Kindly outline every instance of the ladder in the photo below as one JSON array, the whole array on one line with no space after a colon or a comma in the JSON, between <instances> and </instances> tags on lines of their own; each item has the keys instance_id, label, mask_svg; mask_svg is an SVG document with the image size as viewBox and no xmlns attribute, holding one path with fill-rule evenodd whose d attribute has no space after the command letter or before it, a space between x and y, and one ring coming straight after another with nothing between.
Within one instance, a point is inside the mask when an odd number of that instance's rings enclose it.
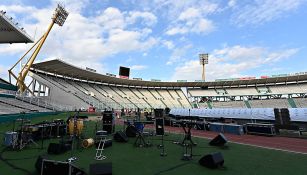
<instances>
[{"instance_id":1,"label":"ladder","mask_svg":"<svg viewBox=\"0 0 307 175\"><path fill-rule=\"evenodd\" d=\"M98 160L103 160L107 158L106 156L102 154L104 149L104 147L106 140L107 136L107 132L105 131L98 131L96 134L96 139L99 138L100 138L98 146L96 150L96 152L95 159Z\"/></svg>"}]
</instances>

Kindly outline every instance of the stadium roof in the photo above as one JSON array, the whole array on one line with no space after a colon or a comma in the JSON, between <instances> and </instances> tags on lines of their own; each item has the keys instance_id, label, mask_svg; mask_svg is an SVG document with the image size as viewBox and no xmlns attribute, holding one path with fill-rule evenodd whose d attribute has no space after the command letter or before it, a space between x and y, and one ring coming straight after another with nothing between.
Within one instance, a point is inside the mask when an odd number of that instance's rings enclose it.
<instances>
[{"instance_id":1,"label":"stadium roof","mask_svg":"<svg viewBox=\"0 0 307 175\"><path fill-rule=\"evenodd\" d=\"M85 80L113 84L133 86L158 87L204 87L209 86L207 87L222 86L232 86L264 84L284 83L288 82L307 81L307 75L299 75L283 77L278 77L262 79L242 80L229 81L199 82L159 82L139 80L123 79L109 76L100 74L83 69L72 65L61 60L56 59L48 61L45 62L37 63L32 66L32 71L45 72L53 74L61 75L66 77L70 77Z\"/></svg>"},{"instance_id":2,"label":"stadium roof","mask_svg":"<svg viewBox=\"0 0 307 175\"><path fill-rule=\"evenodd\" d=\"M6 16L4 11L0 11L0 43L32 43L33 41L33 39L22 29L24 28L20 28L16 25L19 23L13 22L12 18Z\"/></svg>"},{"instance_id":3,"label":"stadium roof","mask_svg":"<svg viewBox=\"0 0 307 175\"><path fill-rule=\"evenodd\" d=\"M11 84L5 80L1 78L0 79L0 83L7 84Z\"/></svg>"}]
</instances>

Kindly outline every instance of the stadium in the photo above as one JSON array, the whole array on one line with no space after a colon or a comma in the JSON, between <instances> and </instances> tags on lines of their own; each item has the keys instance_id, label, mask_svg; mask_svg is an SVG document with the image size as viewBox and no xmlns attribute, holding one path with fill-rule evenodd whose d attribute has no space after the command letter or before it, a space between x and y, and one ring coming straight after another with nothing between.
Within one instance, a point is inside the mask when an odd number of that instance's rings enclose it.
<instances>
[{"instance_id":1,"label":"stadium","mask_svg":"<svg viewBox=\"0 0 307 175\"><path fill-rule=\"evenodd\" d=\"M52 37L48 35L54 24L62 26L69 14L62 5L58 5L55 11L48 29L44 34L9 71L9 81L0 76L0 137L2 141L0 148L0 174L38 174L45 175L52 174L65 175L140 174L151 175L166 174L171 175L196 174L305 174L307 157L307 72L226 79L217 79L213 81L205 81L205 66L208 62L208 55L199 54L200 66L203 66L202 80L190 81L185 80L171 81L132 79L129 74L130 68L120 66L119 75L98 73L92 68L82 68L64 60L58 59L36 62L35 60L44 42ZM34 43L33 39L22 29L8 17L5 11L0 11L0 42L8 44L21 43ZM21 62L33 48L33 52L24 65ZM19 72L15 70L17 64L23 65Z\"/></svg>"}]
</instances>

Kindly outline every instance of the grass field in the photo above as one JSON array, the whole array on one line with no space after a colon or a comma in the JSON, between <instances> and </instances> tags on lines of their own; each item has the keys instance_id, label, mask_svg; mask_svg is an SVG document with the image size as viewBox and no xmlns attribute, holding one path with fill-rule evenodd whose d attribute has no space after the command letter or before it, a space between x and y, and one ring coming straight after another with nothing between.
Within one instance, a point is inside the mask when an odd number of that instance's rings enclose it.
<instances>
[{"instance_id":1,"label":"grass field","mask_svg":"<svg viewBox=\"0 0 307 175\"><path fill-rule=\"evenodd\" d=\"M183 136L167 133L165 144L167 155L166 157L160 157L161 150L156 147L160 142L160 137L156 136L148 139L153 145L152 147L142 148L134 147L135 138L129 138L128 143L121 143L113 142L113 147L105 149L104 153L108 159L101 161L94 160L95 152L94 146L88 149L78 149L72 153L68 152L64 154L50 157L52 159L64 161L72 155L78 157L78 160L74 163L88 173L89 163L106 162L113 162L113 174L118 175L130 174L137 175L182 175L191 174L195 175L212 174L256 174L254 175L263 174L274 175L289 174L302 175L307 174L307 156L305 155L266 149L232 143L228 143L228 147L220 148L208 146L208 140L201 138L193 138L193 140L199 144L193 150L194 158L190 161L181 161L183 149L180 145L173 144L173 141L181 140ZM0 175L18 175L37 174L35 170L34 165L38 155L42 154L46 154L48 143L53 142L58 142L57 139L45 140L44 149L40 149L40 141L38 149L33 145L20 151L4 151L4 146L1 145ZM225 161L223 169L212 170L199 165L198 161L202 156L214 152L222 152ZM50 120L60 118L66 118L66 113L54 116L48 116L38 119L33 120L32 124L42 120ZM1 140L4 132L13 128L11 123L0 124ZM93 138L95 122L88 122L88 127L86 135ZM122 126L117 126L118 130L122 129Z\"/></svg>"}]
</instances>

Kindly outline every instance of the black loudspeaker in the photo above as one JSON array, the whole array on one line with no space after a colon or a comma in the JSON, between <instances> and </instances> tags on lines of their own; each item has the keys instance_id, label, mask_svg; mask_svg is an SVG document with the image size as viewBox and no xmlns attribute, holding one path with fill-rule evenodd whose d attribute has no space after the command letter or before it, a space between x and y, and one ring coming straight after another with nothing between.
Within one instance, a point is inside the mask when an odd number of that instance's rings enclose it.
<instances>
[{"instance_id":1,"label":"black loudspeaker","mask_svg":"<svg viewBox=\"0 0 307 175\"><path fill-rule=\"evenodd\" d=\"M290 125L291 123L290 115L289 110L288 108L282 108L281 110L280 108L282 121L283 123L281 124L286 125Z\"/></svg>"},{"instance_id":2,"label":"black loudspeaker","mask_svg":"<svg viewBox=\"0 0 307 175\"><path fill-rule=\"evenodd\" d=\"M103 125L103 129L105 132L106 130L108 134L114 133L113 132L114 128L113 123L114 112L112 111L104 111L103 114L103 120L102 118Z\"/></svg>"},{"instance_id":3,"label":"black loudspeaker","mask_svg":"<svg viewBox=\"0 0 307 175\"><path fill-rule=\"evenodd\" d=\"M41 175L86 175L86 173L82 170L75 166L67 162L65 162L50 160L44 159L43 161Z\"/></svg>"},{"instance_id":4,"label":"black loudspeaker","mask_svg":"<svg viewBox=\"0 0 307 175\"><path fill-rule=\"evenodd\" d=\"M128 138L125 133L121 131L117 131L114 135L114 140L118 142L128 142Z\"/></svg>"},{"instance_id":5,"label":"black loudspeaker","mask_svg":"<svg viewBox=\"0 0 307 175\"><path fill-rule=\"evenodd\" d=\"M37 173L38 171L40 175L41 171L43 160L47 159L46 160L48 159L48 156L46 155L40 155L37 159L35 165L35 169L36 167Z\"/></svg>"},{"instance_id":6,"label":"black loudspeaker","mask_svg":"<svg viewBox=\"0 0 307 175\"><path fill-rule=\"evenodd\" d=\"M48 154L60 154L65 152L70 148L68 148L69 146L64 145L66 144L51 143L50 143L48 147L48 151L47 149Z\"/></svg>"},{"instance_id":7,"label":"black loudspeaker","mask_svg":"<svg viewBox=\"0 0 307 175\"><path fill-rule=\"evenodd\" d=\"M110 162L106 162L108 163L102 163L90 164L89 171L90 171L90 175L112 175L112 163Z\"/></svg>"},{"instance_id":8,"label":"black loudspeaker","mask_svg":"<svg viewBox=\"0 0 307 175\"><path fill-rule=\"evenodd\" d=\"M165 114L169 114L170 112L170 108L166 107L165 110Z\"/></svg>"},{"instance_id":9,"label":"black loudspeaker","mask_svg":"<svg viewBox=\"0 0 307 175\"><path fill-rule=\"evenodd\" d=\"M209 143L211 146L225 146L223 145L227 143L227 140L225 136L221 133L219 135L212 139Z\"/></svg>"},{"instance_id":10,"label":"black loudspeaker","mask_svg":"<svg viewBox=\"0 0 307 175\"><path fill-rule=\"evenodd\" d=\"M107 139L104 144L104 148L111 147L112 145L112 140L111 139ZM97 147L98 149L99 143L100 142L95 142L96 149Z\"/></svg>"},{"instance_id":11,"label":"black loudspeaker","mask_svg":"<svg viewBox=\"0 0 307 175\"><path fill-rule=\"evenodd\" d=\"M154 109L155 118L162 118L163 116L164 109L157 108L159 109Z\"/></svg>"},{"instance_id":12,"label":"black loudspeaker","mask_svg":"<svg viewBox=\"0 0 307 175\"><path fill-rule=\"evenodd\" d=\"M155 122L156 126L156 135L160 135L160 136L164 135L164 119L162 118L156 118Z\"/></svg>"},{"instance_id":13,"label":"black loudspeaker","mask_svg":"<svg viewBox=\"0 0 307 175\"><path fill-rule=\"evenodd\" d=\"M137 130L136 130L135 126L131 125L129 125L128 127L127 125L126 132L126 136L129 137L136 137Z\"/></svg>"},{"instance_id":14,"label":"black loudspeaker","mask_svg":"<svg viewBox=\"0 0 307 175\"><path fill-rule=\"evenodd\" d=\"M103 114L103 124L112 124L113 118L113 111L104 111Z\"/></svg>"},{"instance_id":15,"label":"black loudspeaker","mask_svg":"<svg viewBox=\"0 0 307 175\"><path fill-rule=\"evenodd\" d=\"M208 168L214 169L220 167L222 167L224 163L224 159L222 154L219 151L218 153L214 153L203 156L199 161L199 164Z\"/></svg>"},{"instance_id":16,"label":"black loudspeaker","mask_svg":"<svg viewBox=\"0 0 307 175\"><path fill-rule=\"evenodd\" d=\"M274 108L275 122L275 124L280 125L281 125L282 121L280 110L279 108Z\"/></svg>"},{"instance_id":17,"label":"black loudspeaker","mask_svg":"<svg viewBox=\"0 0 307 175\"><path fill-rule=\"evenodd\" d=\"M43 162L42 175L70 175L69 172L69 163L65 162L59 162L51 160L46 160L46 158Z\"/></svg>"},{"instance_id":18,"label":"black loudspeaker","mask_svg":"<svg viewBox=\"0 0 307 175\"><path fill-rule=\"evenodd\" d=\"M111 134L113 131L113 125L111 124L105 124L103 125L103 129L105 132L106 130L108 134Z\"/></svg>"}]
</instances>

